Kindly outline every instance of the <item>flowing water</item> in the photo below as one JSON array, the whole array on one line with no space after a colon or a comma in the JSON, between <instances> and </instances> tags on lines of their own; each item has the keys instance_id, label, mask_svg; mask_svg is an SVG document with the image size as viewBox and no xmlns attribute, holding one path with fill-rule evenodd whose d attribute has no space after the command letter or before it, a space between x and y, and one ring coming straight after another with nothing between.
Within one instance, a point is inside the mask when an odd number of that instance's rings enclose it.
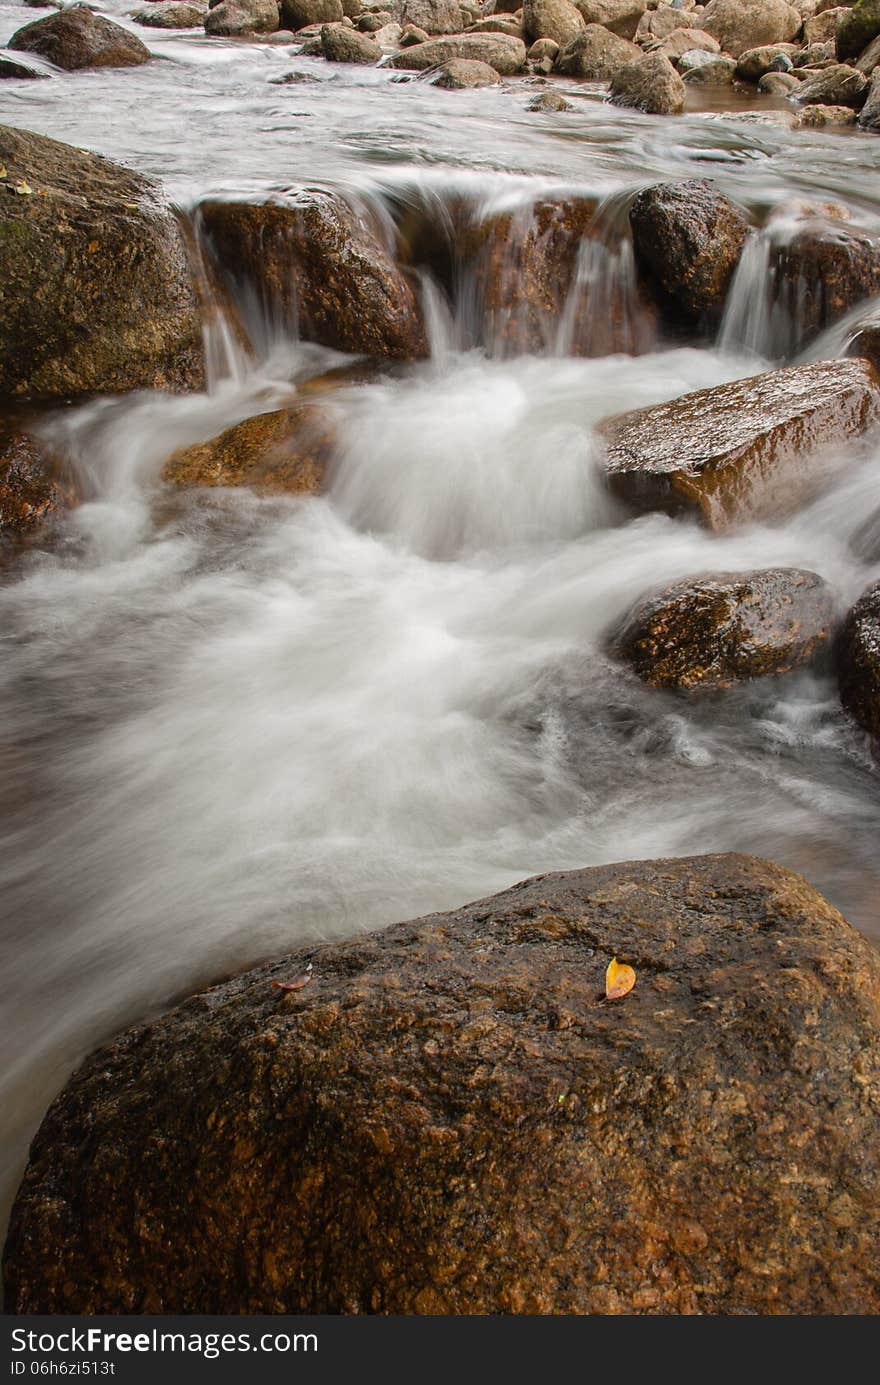
<instances>
[{"instance_id":1,"label":"flowing water","mask_svg":"<svg viewBox=\"0 0 880 1385\"><path fill-rule=\"evenodd\" d=\"M689 523L618 513L599 483L593 424L605 415L751 373L794 349L789 320L761 298L766 242L754 237L718 343L622 355L632 336L595 346L618 354L570 358L573 304L564 305L541 354L511 355L480 330L467 292L452 306L428 276L422 284L434 348L429 362L337 388L331 400L342 449L322 498L261 498L248 491L170 492L159 480L167 453L290 396L292 386L346 360L265 326L256 363L243 362L232 338L212 334L212 392L184 399L152 394L98 400L45 420L45 431L71 454L86 501L52 533L11 558L0 576L0 760L4 939L2 1048L3 1192L9 1198L31 1133L72 1066L102 1038L200 984L306 939L334 937L466 901L536 872L622 859L725 849L756 851L802 870L870 936L880 937L878 772L824 671L691 700L642 688L605 657L602 632L644 588L693 573L792 563L820 571L833 585L842 611L880 571L851 540L880 502L880 447L847 457L832 489L787 523L713 537ZM840 199L866 228L880 228L880 139L792 130L773 106L694 112L673 123L608 108L590 85L566 84L577 110L564 117L528 114L529 84L451 94L380 71L292 57L290 46L138 31L162 61L142 68L0 84L0 119L85 146L158 176L185 208L207 194L259 195L320 183L366 199L384 214L415 204L441 218L461 194L487 210L528 206L538 195L572 191L604 201L609 236L584 248L572 290L600 326L633 289L631 248L619 227L627 195L650 180L707 174L761 215L796 198ZM41 12L0 5L0 41ZM843 328L809 351L836 355L847 345ZM272 84L290 69L311 75L309 83Z\"/></svg>"}]
</instances>

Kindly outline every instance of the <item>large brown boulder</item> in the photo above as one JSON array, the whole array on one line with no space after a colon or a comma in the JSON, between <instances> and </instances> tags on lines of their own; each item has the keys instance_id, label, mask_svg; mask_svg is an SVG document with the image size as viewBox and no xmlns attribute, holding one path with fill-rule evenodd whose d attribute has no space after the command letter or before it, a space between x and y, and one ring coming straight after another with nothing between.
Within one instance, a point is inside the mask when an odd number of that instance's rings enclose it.
<instances>
[{"instance_id":1,"label":"large brown boulder","mask_svg":"<svg viewBox=\"0 0 880 1385\"><path fill-rule=\"evenodd\" d=\"M733 275L738 264L751 227L744 213L709 180L689 180L650 186L638 194L629 213L637 262L643 274L657 290L670 316L692 325L715 324L720 321Z\"/></svg>"},{"instance_id":2,"label":"large brown boulder","mask_svg":"<svg viewBox=\"0 0 880 1385\"><path fill-rule=\"evenodd\" d=\"M798 86L795 100L800 104L844 105L859 109L865 104L869 85L868 78L855 68L844 64L833 64L810 76Z\"/></svg>"},{"instance_id":3,"label":"large brown boulder","mask_svg":"<svg viewBox=\"0 0 880 1385\"><path fill-rule=\"evenodd\" d=\"M868 589L851 609L843 625L837 644L838 677L841 700L845 708L872 737L880 739L880 582Z\"/></svg>"},{"instance_id":4,"label":"large brown boulder","mask_svg":"<svg viewBox=\"0 0 880 1385\"><path fill-rule=\"evenodd\" d=\"M647 8L647 0L574 0L587 24L597 24L622 37L630 40L634 38L640 22Z\"/></svg>"},{"instance_id":5,"label":"large brown boulder","mask_svg":"<svg viewBox=\"0 0 880 1385\"><path fill-rule=\"evenodd\" d=\"M296 493L315 493L321 490L326 467L333 453L333 428L325 410L313 402L252 416L232 426L208 441L177 450L164 466L163 479L175 485L244 486L267 492Z\"/></svg>"},{"instance_id":6,"label":"large brown boulder","mask_svg":"<svg viewBox=\"0 0 880 1385\"><path fill-rule=\"evenodd\" d=\"M525 39L530 44L541 38L552 39L562 48L584 31L585 26L583 17L571 0L524 0L523 11L523 26Z\"/></svg>"},{"instance_id":7,"label":"large brown boulder","mask_svg":"<svg viewBox=\"0 0 880 1385\"><path fill-rule=\"evenodd\" d=\"M433 39L407 48L397 53L390 63L392 67L407 70L425 70L456 58L471 59L486 63L503 76L516 74L523 69L526 58L526 46L521 40L509 34L491 33L469 33Z\"/></svg>"},{"instance_id":8,"label":"large brown boulder","mask_svg":"<svg viewBox=\"0 0 880 1385\"><path fill-rule=\"evenodd\" d=\"M206 34L220 36L233 36L275 32L279 26L279 9L277 0L224 0L211 8L203 21Z\"/></svg>"},{"instance_id":9,"label":"large brown boulder","mask_svg":"<svg viewBox=\"0 0 880 1385\"><path fill-rule=\"evenodd\" d=\"M621 67L639 60L643 53L638 46L598 25L591 24L561 49L556 62L557 70L563 75L586 78L597 81L608 81Z\"/></svg>"},{"instance_id":10,"label":"large brown boulder","mask_svg":"<svg viewBox=\"0 0 880 1385\"><path fill-rule=\"evenodd\" d=\"M880 294L880 242L865 231L831 214L835 208L809 208L804 209L798 229L790 230L790 211L783 207L778 214L785 228L779 239L774 238L769 259L775 301L783 301L794 333L793 349L799 349L847 314L863 300ZM769 230L772 237L773 223L771 219Z\"/></svg>"},{"instance_id":11,"label":"large brown boulder","mask_svg":"<svg viewBox=\"0 0 880 1385\"><path fill-rule=\"evenodd\" d=\"M6 1308L13 1313L723 1314L859 1314L880 1312L878 1164L880 1160L880 956L800 875L752 857L729 855L628 863L538 877L476 904L342 943L311 946L232 979L118 1038L84 1063L42 1122L12 1216L5 1258ZM613 956L635 968L636 986L621 1000L605 1000L604 975Z\"/></svg>"},{"instance_id":12,"label":"large brown boulder","mask_svg":"<svg viewBox=\"0 0 880 1385\"><path fill-rule=\"evenodd\" d=\"M60 479L58 463L48 454L44 446L10 420L0 419L0 541L14 534L27 533L38 527L50 516L66 504L66 491Z\"/></svg>"},{"instance_id":13,"label":"large brown boulder","mask_svg":"<svg viewBox=\"0 0 880 1385\"><path fill-rule=\"evenodd\" d=\"M34 53L45 58L66 71L99 67L122 67L140 65L150 60L150 52L140 39L118 24L94 12L87 5L77 5L30 23L15 32L7 46L13 50Z\"/></svg>"},{"instance_id":14,"label":"large brown boulder","mask_svg":"<svg viewBox=\"0 0 880 1385\"><path fill-rule=\"evenodd\" d=\"M344 14L342 0L280 0L280 20L283 28L294 32L312 25L342 21Z\"/></svg>"},{"instance_id":15,"label":"large brown boulder","mask_svg":"<svg viewBox=\"0 0 880 1385\"><path fill-rule=\"evenodd\" d=\"M0 164L6 168L6 188L21 188L21 195L3 194L0 217L0 396L34 399L148 387L175 389L198 388L203 384L202 341L195 293L180 225L152 181L91 154L26 131L0 126Z\"/></svg>"},{"instance_id":16,"label":"large brown boulder","mask_svg":"<svg viewBox=\"0 0 880 1385\"><path fill-rule=\"evenodd\" d=\"M880 380L868 362L854 359L801 365L699 391L674 400L608 419L599 429L606 446L606 473L613 492L634 509L693 515L717 531L738 520L766 518L784 514L812 495L827 475L831 454L880 422Z\"/></svg>"},{"instance_id":17,"label":"large brown boulder","mask_svg":"<svg viewBox=\"0 0 880 1385\"><path fill-rule=\"evenodd\" d=\"M842 16L837 28L836 37L837 56L842 60L857 58L880 33L880 0L858 0L847 15Z\"/></svg>"},{"instance_id":18,"label":"large brown boulder","mask_svg":"<svg viewBox=\"0 0 880 1385\"><path fill-rule=\"evenodd\" d=\"M184 0L178 3L173 0L159 0L159 3L150 3L143 9L135 12L132 17L136 23L143 26L164 29L183 29L195 27L203 23L208 12L205 3L189 3Z\"/></svg>"},{"instance_id":19,"label":"large brown boulder","mask_svg":"<svg viewBox=\"0 0 880 1385\"><path fill-rule=\"evenodd\" d=\"M610 87L612 103L637 109L653 114L667 115L680 114L684 109L686 90L682 79L668 58L659 52L642 56L639 60L620 69L613 74Z\"/></svg>"},{"instance_id":20,"label":"large brown boulder","mask_svg":"<svg viewBox=\"0 0 880 1385\"><path fill-rule=\"evenodd\" d=\"M684 580L642 596L611 635L609 643L613 655L629 664L642 681L654 687L693 689L718 689L756 678L782 674L810 663L830 638L834 617L834 603L828 586L815 572L778 568L739 573L721 573Z\"/></svg>"},{"instance_id":21,"label":"large brown boulder","mask_svg":"<svg viewBox=\"0 0 880 1385\"><path fill-rule=\"evenodd\" d=\"M244 287L258 295L270 317L296 327L303 339L352 353L410 359L427 355L425 330L415 293L370 221L338 196L321 190L308 190L286 202L265 203L206 201L199 208L206 239L222 271L236 291Z\"/></svg>"},{"instance_id":22,"label":"large brown boulder","mask_svg":"<svg viewBox=\"0 0 880 1385\"><path fill-rule=\"evenodd\" d=\"M370 34L359 32L341 23L325 24L321 31L321 43L325 58L329 61L362 65L374 65L381 59L382 53L380 46Z\"/></svg>"},{"instance_id":23,"label":"large brown boulder","mask_svg":"<svg viewBox=\"0 0 880 1385\"><path fill-rule=\"evenodd\" d=\"M460 33L479 16L479 5L460 4L460 0L403 0L400 10L400 21L402 25L412 25L421 29L430 36L434 36Z\"/></svg>"},{"instance_id":24,"label":"large brown boulder","mask_svg":"<svg viewBox=\"0 0 880 1385\"><path fill-rule=\"evenodd\" d=\"M718 39L724 52L737 59L745 50L773 43L791 41L796 37L802 25L801 14L786 0L711 0L701 19L701 26Z\"/></svg>"}]
</instances>

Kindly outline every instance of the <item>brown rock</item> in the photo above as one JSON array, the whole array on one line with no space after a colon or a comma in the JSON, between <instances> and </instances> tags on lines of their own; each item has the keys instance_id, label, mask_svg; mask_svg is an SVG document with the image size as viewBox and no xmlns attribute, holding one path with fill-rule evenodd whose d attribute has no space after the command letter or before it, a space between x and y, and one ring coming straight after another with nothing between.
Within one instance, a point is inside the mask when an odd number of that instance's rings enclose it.
<instances>
[{"instance_id":1,"label":"brown rock","mask_svg":"<svg viewBox=\"0 0 880 1385\"><path fill-rule=\"evenodd\" d=\"M611 100L613 104L634 108L653 114L667 115L680 114L684 109L686 90L682 80L675 68L665 56L659 53L651 53L615 72L611 80Z\"/></svg>"},{"instance_id":2,"label":"brown rock","mask_svg":"<svg viewBox=\"0 0 880 1385\"><path fill-rule=\"evenodd\" d=\"M801 110L798 124L805 128L820 128L853 126L856 122L856 113L851 107L819 105L807 105Z\"/></svg>"},{"instance_id":3,"label":"brown rock","mask_svg":"<svg viewBox=\"0 0 880 1385\"><path fill-rule=\"evenodd\" d=\"M796 99L801 104L847 105L859 109L864 105L869 87L868 78L856 69L843 64L833 64L810 76L800 86Z\"/></svg>"},{"instance_id":4,"label":"brown rock","mask_svg":"<svg viewBox=\"0 0 880 1385\"><path fill-rule=\"evenodd\" d=\"M827 473L828 454L880 423L880 382L869 362L853 359L796 366L689 394L665 404L645 408L607 420L599 430L607 446L606 471L612 491L637 510L696 515L708 528L720 530L739 520L768 518L787 513L813 494Z\"/></svg>"},{"instance_id":5,"label":"brown rock","mask_svg":"<svg viewBox=\"0 0 880 1385\"><path fill-rule=\"evenodd\" d=\"M311 25L338 22L343 19L344 13L341 0L280 0L280 18L282 27L295 33Z\"/></svg>"},{"instance_id":6,"label":"brown rock","mask_svg":"<svg viewBox=\"0 0 880 1385\"><path fill-rule=\"evenodd\" d=\"M870 77L880 65L880 35L877 36L851 65Z\"/></svg>"},{"instance_id":7,"label":"brown rock","mask_svg":"<svg viewBox=\"0 0 880 1385\"><path fill-rule=\"evenodd\" d=\"M35 53L67 71L100 67L124 67L142 64L150 60L150 51L134 34L84 5L75 5L70 8L32 22L17 30L8 43L9 48L16 51Z\"/></svg>"},{"instance_id":8,"label":"brown rock","mask_svg":"<svg viewBox=\"0 0 880 1385\"><path fill-rule=\"evenodd\" d=\"M880 68L876 68L873 73L866 100L858 118L858 124L861 129L880 133Z\"/></svg>"},{"instance_id":9,"label":"brown rock","mask_svg":"<svg viewBox=\"0 0 880 1385\"><path fill-rule=\"evenodd\" d=\"M218 4L211 6L204 20L206 34L223 37L233 37L245 35L273 33L279 29L279 9L277 0L223 0Z\"/></svg>"},{"instance_id":10,"label":"brown rock","mask_svg":"<svg viewBox=\"0 0 880 1385\"><path fill-rule=\"evenodd\" d=\"M807 18L804 23L804 39L807 44L816 43L822 43L835 40L838 25L840 21L847 13L847 7L836 6L827 8L811 17Z\"/></svg>"},{"instance_id":11,"label":"brown rock","mask_svg":"<svg viewBox=\"0 0 880 1385\"><path fill-rule=\"evenodd\" d=\"M488 64L471 59L452 59L441 66L436 77L432 78L432 84L446 89L457 90L469 89L500 85L501 79L498 73Z\"/></svg>"},{"instance_id":12,"label":"brown rock","mask_svg":"<svg viewBox=\"0 0 880 1385\"><path fill-rule=\"evenodd\" d=\"M607 81L620 68L641 58L643 53L638 46L598 25L589 23L586 29L560 51L557 61L557 69L563 75L581 77L598 81Z\"/></svg>"},{"instance_id":13,"label":"brown rock","mask_svg":"<svg viewBox=\"0 0 880 1385\"><path fill-rule=\"evenodd\" d=\"M0 419L0 540L12 534L25 533L37 528L53 513L65 505L67 496L58 478L58 465L47 453L44 446L13 423Z\"/></svg>"},{"instance_id":14,"label":"brown rock","mask_svg":"<svg viewBox=\"0 0 880 1385\"><path fill-rule=\"evenodd\" d=\"M831 637L835 606L827 584L815 573L785 568L739 573L721 573L682 581L642 597L610 637L611 653L631 666L640 679L653 687L718 689L756 678L785 673L810 663Z\"/></svg>"},{"instance_id":15,"label":"brown rock","mask_svg":"<svg viewBox=\"0 0 880 1385\"><path fill-rule=\"evenodd\" d=\"M737 59L746 50L768 44L791 41L799 32L802 22L799 12L784 0L711 0L701 20L701 26L718 39L724 52Z\"/></svg>"},{"instance_id":16,"label":"brown rock","mask_svg":"<svg viewBox=\"0 0 880 1385\"><path fill-rule=\"evenodd\" d=\"M0 165L7 171L0 190L0 395L27 399L56 398L96 391L123 391L141 387L176 389L199 388L203 382L202 342L195 293L180 225L152 181L91 154L26 131L0 126ZM18 185L32 194L14 195Z\"/></svg>"},{"instance_id":17,"label":"brown rock","mask_svg":"<svg viewBox=\"0 0 880 1385\"><path fill-rule=\"evenodd\" d=\"M646 33L658 39L663 40L667 39L678 31L692 27L697 22L692 14L683 9L674 9L667 5L647 12L639 26L639 37Z\"/></svg>"},{"instance_id":18,"label":"brown rock","mask_svg":"<svg viewBox=\"0 0 880 1385\"><path fill-rule=\"evenodd\" d=\"M243 486L274 493L316 493L322 489L325 469L333 454L333 428L326 411L313 403L261 414L246 419L206 442L180 449L170 457L163 470L163 480L176 485Z\"/></svg>"},{"instance_id":19,"label":"brown rock","mask_svg":"<svg viewBox=\"0 0 880 1385\"><path fill-rule=\"evenodd\" d=\"M390 66L405 70L425 70L456 58L471 59L486 63L503 76L516 74L522 70L526 59L526 47L521 40L506 34L470 33L435 39L406 48L392 59Z\"/></svg>"},{"instance_id":20,"label":"brown rock","mask_svg":"<svg viewBox=\"0 0 880 1385\"><path fill-rule=\"evenodd\" d=\"M537 94L528 104L527 109L534 112L548 113L568 111L574 109L573 104L556 92L546 92Z\"/></svg>"},{"instance_id":21,"label":"brown rock","mask_svg":"<svg viewBox=\"0 0 880 1385\"><path fill-rule=\"evenodd\" d=\"M634 38L640 22L647 8L647 0L575 0L577 7L580 11L587 25L600 25L619 36L630 40Z\"/></svg>"},{"instance_id":22,"label":"brown rock","mask_svg":"<svg viewBox=\"0 0 880 1385\"><path fill-rule=\"evenodd\" d=\"M369 222L335 194L309 189L285 203L203 202L200 207L205 232L220 267L236 290L243 284L256 291L273 314L296 324L303 339L353 353L413 360L428 354L425 330L413 289Z\"/></svg>"},{"instance_id":23,"label":"brown rock","mask_svg":"<svg viewBox=\"0 0 880 1385\"><path fill-rule=\"evenodd\" d=\"M787 97L800 87L801 83L799 78L792 73L771 71L765 74L758 80L757 91L762 94Z\"/></svg>"},{"instance_id":24,"label":"brown rock","mask_svg":"<svg viewBox=\"0 0 880 1385\"><path fill-rule=\"evenodd\" d=\"M402 25L414 25L432 36L455 34L462 32L472 22L480 16L472 11L478 8L461 4L458 0L403 0L400 12Z\"/></svg>"},{"instance_id":25,"label":"brown rock","mask_svg":"<svg viewBox=\"0 0 880 1385\"><path fill-rule=\"evenodd\" d=\"M366 65L374 65L382 58L381 48L371 35L354 30L340 23L325 24L321 31L321 42L324 55L328 61Z\"/></svg>"},{"instance_id":26,"label":"brown rock","mask_svg":"<svg viewBox=\"0 0 880 1385\"><path fill-rule=\"evenodd\" d=\"M553 40L562 48L584 31L585 25L582 15L570 0L524 0L523 11L523 27L525 40L530 44L539 39L544 38Z\"/></svg>"},{"instance_id":27,"label":"brown rock","mask_svg":"<svg viewBox=\"0 0 880 1385\"><path fill-rule=\"evenodd\" d=\"M735 73L735 61L720 55L709 55L709 60L697 66L692 66L682 69L682 79L687 86L725 86L733 84Z\"/></svg>"},{"instance_id":28,"label":"brown rock","mask_svg":"<svg viewBox=\"0 0 880 1385\"><path fill-rule=\"evenodd\" d=\"M658 51L676 64L685 53L697 51L716 53L720 51L717 40L702 31L693 29L677 29L655 49L654 45L647 47L646 51Z\"/></svg>"},{"instance_id":29,"label":"brown rock","mask_svg":"<svg viewBox=\"0 0 880 1385\"><path fill-rule=\"evenodd\" d=\"M837 56L842 62L858 57L874 39L880 35L880 0L856 0L856 3L840 21L837 28L836 37Z\"/></svg>"},{"instance_id":30,"label":"brown rock","mask_svg":"<svg viewBox=\"0 0 880 1385\"><path fill-rule=\"evenodd\" d=\"M880 1312L877 1169L880 1158L880 957L801 876L754 858L730 855L629 863L534 878L490 899L343 943L311 946L226 982L114 1041L86 1062L53 1104L36 1138L12 1217L5 1261L6 1306L11 1313L863 1314ZM614 955L636 968L636 986L622 1001L604 1001L604 971ZM304 976L311 962L311 981L293 993L272 986Z\"/></svg>"},{"instance_id":31,"label":"brown rock","mask_svg":"<svg viewBox=\"0 0 880 1385\"><path fill-rule=\"evenodd\" d=\"M801 229L787 235L773 246L770 264L777 297L784 300L796 327L798 348L808 343L865 299L880 293L880 241L817 208L814 216L807 207ZM781 208L780 214L784 219L787 208Z\"/></svg>"},{"instance_id":32,"label":"brown rock","mask_svg":"<svg viewBox=\"0 0 880 1385\"><path fill-rule=\"evenodd\" d=\"M880 738L880 582L866 591L853 607L846 618L837 643L837 661L840 696L844 707L873 738Z\"/></svg>"},{"instance_id":33,"label":"brown rock","mask_svg":"<svg viewBox=\"0 0 880 1385\"><path fill-rule=\"evenodd\" d=\"M797 45L786 43L777 43L746 50L738 58L736 72L738 78L745 81L757 82L763 75L774 70L779 70L779 60L792 59L797 50Z\"/></svg>"},{"instance_id":34,"label":"brown rock","mask_svg":"<svg viewBox=\"0 0 880 1385\"><path fill-rule=\"evenodd\" d=\"M644 276L659 289L670 316L694 324L719 322L731 280L750 230L745 214L708 180L688 180L683 182L653 185L639 193L633 203L630 218L637 261Z\"/></svg>"}]
</instances>

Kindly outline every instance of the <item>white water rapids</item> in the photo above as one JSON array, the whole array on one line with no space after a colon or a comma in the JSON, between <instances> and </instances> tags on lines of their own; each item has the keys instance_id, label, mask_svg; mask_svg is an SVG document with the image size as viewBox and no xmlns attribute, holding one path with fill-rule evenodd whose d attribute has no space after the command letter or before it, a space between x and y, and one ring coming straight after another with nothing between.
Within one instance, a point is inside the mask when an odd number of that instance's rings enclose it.
<instances>
[{"instance_id":1,"label":"white water rapids","mask_svg":"<svg viewBox=\"0 0 880 1385\"><path fill-rule=\"evenodd\" d=\"M345 358L289 341L251 375L189 399L146 394L96 401L48 420L46 430L70 451L89 499L54 532L0 571L0 730L3 935L2 1040L3 1190L9 1198L35 1126L73 1065L100 1040L196 986L306 939L343 935L487 894L535 872L624 859L716 850L751 850L800 869L871 936L880 937L879 782L863 738L841 712L831 675L821 671L693 700L644 689L603 654L603 631L646 587L694 573L789 564L815 569L834 585L841 611L880 573L849 542L880 502L880 449L853 457L827 494L786 524L716 536L661 516L633 520L614 508L599 482L592 425L602 417L762 369L754 354L682 346L635 358L491 357L464 349L438 309L431 362L335 392L331 406L345 446L322 498L264 499L246 491L171 492L159 479L168 452L281 400L291 378L318 374ZM880 142L692 115L676 124L608 110L583 87L570 124L523 112L528 90L450 94L397 84L379 70L336 71L267 46L141 32L166 62L126 72L86 73L0 90L0 119L96 149L164 178L182 202L223 188L253 195L310 180L362 190L418 181L424 192L479 181L495 198L534 182L605 195L656 178L705 173L754 205L812 192L847 199L858 217L877 224ZM312 87L273 87L267 79L298 65L322 79ZM0 6L0 40L36 12Z\"/></svg>"}]
</instances>

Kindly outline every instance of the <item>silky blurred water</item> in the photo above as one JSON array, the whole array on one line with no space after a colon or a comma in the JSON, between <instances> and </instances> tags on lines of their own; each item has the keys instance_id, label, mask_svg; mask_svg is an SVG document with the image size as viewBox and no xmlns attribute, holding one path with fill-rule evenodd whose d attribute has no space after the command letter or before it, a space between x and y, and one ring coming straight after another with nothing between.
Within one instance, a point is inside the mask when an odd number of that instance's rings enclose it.
<instances>
[{"instance_id":1,"label":"silky blurred water","mask_svg":"<svg viewBox=\"0 0 880 1385\"><path fill-rule=\"evenodd\" d=\"M880 572L849 541L880 502L880 448L844 455L828 492L787 523L713 537L689 523L619 513L600 484L593 425L604 416L760 370L759 339L588 360L529 356L500 360L463 344L439 307L431 362L336 390L330 402L342 448L323 497L267 500L247 491L170 492L159 479L168 452L290 395L290 380L317 374L344 358L288 341L252 375L190 399L144 394L96 401L46 420L46 433L70 455L87 502L0 571L0 728L3 936L2 1051L3 1187L8 1198L33 1130L72 1066L102 1038L202 983L308 938L339 936L478 897L535 872L624 859L716 850L752 850L802 870L869 935L880 937L878 775L863 738L842 714L827 670L695 699L644 689L605 656L603 633L644 588L693 573L789 564L815 569L833 585L841 612ZM94 149L159 177L183 205L209 192L267 193L314 182L375 196L448 197L456 187L497 206L558 187L603 197L657 178L709 174L756 211L805 195L842 198L865 227L880 225L880 140L742 121L742 112L695 112L674 123L607 108L593 87L568 84L578 109L566 117L527 114L525 82L472 93L442 93L382 70L336 69L277 46L138 32L162 61L132 70L71 74L43 82L0 82L0 119ZM43 12L0 5L0 40ZM315 83L274 87L269 79L297 67ZM846 345L840 332L820 348L834 355Z\"/></svg>"}]
</instances>

